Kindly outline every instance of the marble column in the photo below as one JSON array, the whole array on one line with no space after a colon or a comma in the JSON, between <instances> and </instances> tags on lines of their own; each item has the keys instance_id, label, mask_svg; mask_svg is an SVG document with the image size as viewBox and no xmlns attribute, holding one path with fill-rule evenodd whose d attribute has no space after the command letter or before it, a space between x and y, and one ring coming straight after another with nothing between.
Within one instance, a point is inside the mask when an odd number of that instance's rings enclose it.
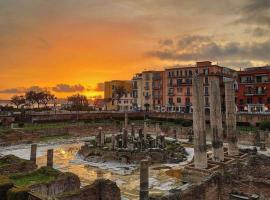
<instances>
[{"instance_id":1,"label":"marble column","mask_svg":"<svg viewBox=\"0 0 270 200\"><path fill-rule=\"evenodd\" d=\"M53 153L53 149L48 149L47 152L47 167L53 167L53 157L54 157Z\"/></svg>"},{"instance_id":2,"label":"marble column","mask_svg":"<svg viewBox=\"0 0 270 200\"><path fill-rule=\"evenodd\" d=\"M175 128L173 131L173 138L176 139L177 139L177 130Z\"/></svg>"},{"instance_id":3,"label":"marble column","mask_svg":"<svg viewBox=\"0 0 270 200\"><path fill-rule=\"evenodd\" d=\"M206 140L205 119L204 89L203 86L203 77L198 75L197 75L193 77L192 94L193 119L194 141L194 162L195 168L203 169L207 168L208 164L207 163Z\"/></svg>"},{"instance_id":4,"label":"marble column","mask_svg":"<svg viewBox=\"0 0 270 200\"><path fill-rule=\"evenodd\" d=\"M116 134L112 133L111 140L111 149L114 150L115 148L115 135Z\"/></svg>"},{"instance_id":5,"label":"marble column","mask_svg":"<svg viewBox=\"0 0 270 200\"><path fill-rule=\"evenodd\" d=\"M36 159L37 149L37 144L32 144L31 147L30 157L30 161L34 161L32 162L36 163Z\"/></svg>"},{"instance_id":6,"label":"marble column","mask_svg":"<svg viewBox=\"0 0 270 200\"><path fill-rule=\"evenodd\" d=\"M148 162L150 161L146 160L141 160L140 165L140 192L139 197L140 195L140 200L148 200L149 196L149 169Z\"/></svg>"},{"instance_id":7,"label":"marble column","mask_svg":"<svg viewBox=\"0 0 270 200\"><path fill-rule=\"evenodd\" d=\"M147 123L148 122L144 121L144 129L143 127L144 138L146 141L147 137Z\"/></svg>"},{"instance_id":8,"label":"marble column","mask_svg":"<svg viewBox=\"0 0 270 200\"><path fill-rule=\"evenodd\" d=\"M123 148L127 148L128 134L128 133L127 129L123 129L122 140L122 146Z\"/></svg>"},{"instance_id":9,"label":"marble column","mask_svg":"<svg viewBox=\"0 0 270 200\"><path fill-rule=\"evenodd\" d=\"M124 128L127 129L128 127L128 114L129 113L125 112L125 121Z\"/></svg>"},{"instance_id":10,"label":"marble column","mask_svg":"<svg viewBox=\"0 0 270 200\"><path fill-rule=\"evenodd\" d=\"M134 123L131 123L131 135L134 140L135 136L135 127L134 129L135 125Z\"/></svg>"},{"instance_id":11,"label":"marble column","mask_svg":"<svg viewBox=\"0 0 270 200\"><path fill-rule=\"evenodd\" d=\"M219 77L217 76L211 76L210 79L210 122L211 126L212 144L213 155L212 159L215 161L220 162L224 161L223 139L223 137L222 118L221 107L221 99L220 90Z\"/></svg>"},{"instance_id":12,"label":"marble column","mask_svg":"<svg viewBox=\"0 0 270 200\"><path fill-rule=\"evenodd\" d=\"M225 96L226 116L226 127L228 142L228 152L229 156L237 156L239 153L237 143L238 142L236 126L236 112L235 97L234 80L230 79L226 80L225 81Z\"/></svg>"},{"instance_id":13,"label":"marble column","mask_svg":"<svg viewBox=\"0 0 270 200\"><path fill-rule=\"evenodd\" d=\"M99 127L98 130L99 132L100 144L101 147L104 146L105 142L105 135L103 131L102 133L102 127Z\"/></svg>"}]
</instances>

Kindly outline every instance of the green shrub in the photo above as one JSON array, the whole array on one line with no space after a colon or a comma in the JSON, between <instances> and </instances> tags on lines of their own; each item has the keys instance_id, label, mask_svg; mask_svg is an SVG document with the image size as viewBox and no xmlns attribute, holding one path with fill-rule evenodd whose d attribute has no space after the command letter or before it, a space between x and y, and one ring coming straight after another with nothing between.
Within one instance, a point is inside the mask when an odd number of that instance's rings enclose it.
<instances>
[{"instance_id":1,"label":"green shrub","mask_svg":"<svg viewBox=\"0 0 270 200\"><path fill-rule=\"evenodd\" d=\"M184 127L188 127L192 126L193 122L190 120L183 120L182 123L183 128Z\"/></svg>"},{"instance_id":2,"label":"green shrub","mask_svg":"<svg viewBox=\"0 0 270 200\"><path fill-rule=\"evenodd\" d=\"M175 124L183 125L182 124L184 120L180 118L176 119L174 121Z\"/></svg>"},{"instance_id":3,"label":"green shrub","mask_svg":"<svg viewBox=\"0 0 270 200\"><path fill-rule=\"evenodd\" d=\"M8 191L7 196L7 200L28 200L28 188L24 187L14 187Z\"/></svg>"},{"instance_id":4,"label":"green shrub","mask_svg":"<svg viewBox=\"0 0 270 200\"><path fill-rule=\"evenodd\" d=\"M262 130L268 130L266 129L270 130L270 121L263 121L262 123L261 121L259 128Z\"/></svg>"}]
</instances>

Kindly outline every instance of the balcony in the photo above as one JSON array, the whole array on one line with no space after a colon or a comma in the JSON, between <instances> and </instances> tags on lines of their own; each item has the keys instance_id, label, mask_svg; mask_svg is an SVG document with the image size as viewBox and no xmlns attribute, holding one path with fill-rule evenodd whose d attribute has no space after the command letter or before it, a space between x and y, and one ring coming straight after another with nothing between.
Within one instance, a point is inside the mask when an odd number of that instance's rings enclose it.
<instances>
[{"instance_id":1,"label":"balcony","mask_svg":"<svg viewBox=\"0 0 270 200\"><path fill-rule=\"evenodd\" d=\"M260 91L256 91L250 92L252 91L248 91L244 93L246 96L253 96L258 95L258 96L262 95L266 95L266 91L262 91L258 92Z\"/></svg>"},{"instance_id":2,"label":"balcony","mask_svg":"<svg viewBox=\"0 0 270 200\"><path fill-rule=\"evenodd\" d=\"M176 94L173 92L168 92L168 96L174 96Z\"/></svg>"},{"instance_id":3,"label":"balcony","mask_svg":"<svg viewBox=\"0 0 270 200\"><path fill-rule=\"evenodd\" d=\"M158 85L153 85L152 88L157 90L161 89L161 86L160 85L156 86Z\"/></svg>"}]
</instances>

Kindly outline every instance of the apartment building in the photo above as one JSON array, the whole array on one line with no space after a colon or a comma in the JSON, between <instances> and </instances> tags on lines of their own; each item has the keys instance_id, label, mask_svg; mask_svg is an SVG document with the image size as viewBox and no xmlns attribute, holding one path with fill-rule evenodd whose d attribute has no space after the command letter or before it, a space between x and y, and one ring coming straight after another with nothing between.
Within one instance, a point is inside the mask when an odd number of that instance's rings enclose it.
<instances>
[{"instance_id":1,"label":"apartment building","mask_svg":"<svg viewBox=\"0 0 270 200\"><path fill-rule=\"evenodd\" d=\"M131 96L132 94L132 81L128 80L111 80L113 81L108 81L104 83L104 99L106 103L106 109L109 110L119 110L120 106L122 107L122 105L120 102L121 102L127 102L126 100L120 101L121 98L123 98L126 96ZM128 102L127 104L131 103L128 100ZM121 105L118 105L118 103L119 103L121 104Z\"/></svg>"},{"instance_id":2,"label":"apartment building","mask_svg":"<svg viewBox=\"0 0 270 200\"><path fill-rule=\"evenodd\" d=\"M142 100L143 98L143 92L142 87L143 89L142 73L137 73L132 79L132 88L133 104L133 109L136 111L142 110L144 105L143 104Z\"/></svg>"},{"instance_id":3,"label":"apartment building","mask_svg":"<svg viewBox=\"0 0 270 200\"><path fill-rule=\"evenodd\" d=\"M270 66L266 66L264 67L258 67L246 68L245 70L241 71L238 72L238 82L237 101L238 109L239 111L252 112L264 112L269 111L270 107Z\"/></svg>"},{"instance_id":4,"label":"apartment building","mask_svg":"<svg viewBox=\"0 0 270 200\"><path fill-rule=\"evenodd\" d=\"M220 78L221 88L223 84L223 77L233 77L235 71L231 69L223 67L216 65L212 65L212 62L208 61L201 62L197 62L195 66L179 67L173 68L169 68L165 70L165 78L164 78L166 86L164 91L164 95L166 95L165 102L166 111L187 112L191 112L192 104L192 78L194 74L200 74L204 76L204 94L205 104L205 108L209 110L209 85L208 81L210 76L217 76ZM223 97L224 92L222 92Z\"/></svg>"}]
</instances>

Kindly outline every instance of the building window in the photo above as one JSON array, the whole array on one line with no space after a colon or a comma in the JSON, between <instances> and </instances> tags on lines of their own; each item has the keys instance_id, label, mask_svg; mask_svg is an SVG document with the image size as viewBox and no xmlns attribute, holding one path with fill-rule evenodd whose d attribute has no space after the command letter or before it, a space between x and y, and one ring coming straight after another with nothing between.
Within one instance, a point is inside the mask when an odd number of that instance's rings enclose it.
<instances>
[{"instance_id":1,"label":"building window","mask_svg":"<svg viewBox=\"0 0 270 200\"><path fill-rule=\"evenodd\" d=\"M181 103L181 97L177 97L177 103Z\"/></svg>"},{"instance_id":2,"label":"building window","mask_svg":"<svg viewBox=\"0 0 270 200\"><path fill-rule=\"evenodd\" d=\"M187 86L186 95L190 95L190 88L188 87Z\"/></svg>"},{"instance_id":3,"label":"building window","mask_svg":"<svg viewBox=\"0 0 270 200\"><path fill-rule=\"evenodd\" d=\"M190 105L190 98L188 97L186 97L185 100L186 105Z\"/></svg>"},{"instance_id":4,"label":"building window","mask_svg":"<svg viewBox=\"0 0 270 200\"><path fill-rule=\"evenodd\" d=\"M260 96L258 100L259 104L263 104L263 98L261 97Z\"/></svg>"},{"instance_id":5,"label":"building window","mask_svg":"<svg viewBox=\"0 0 270 200\"><path fill-rule=\"evenodd\" d=\"M208 87L205 87L205 95L209 95Z\"/></svg>"},{"instance_id":6,"label":"building window","mask_svg":"<svg viewBox=\"0 0 270 200\"><path fill-rule=\"evenodd\" d=\"M239 102L240 105L243 105L244 103L244 99L240 99Z\"/></svg>"},{"instance_id":7,"label":"building window","mask_svg":"<svg viewBox=\"0 0 270 200\"><path fill-rule=\"evenodd\" d=\"M208 108L209 104L209 98L207 97L205 97L205 104Z\"/></svg>"},{"instance_id":8,"label":"building window","mask_svg":"<svg viewBox=\"0 0 270 200\"><path fill-rule=\"evenodd\" d=\"M248 97L247 100L247 104L252 104L252 97Z\"/></svg>"},{"instance_id":9,"label":"building window","mask_svg":"<svg viewBox=\"0 0 270 200\"><path fill-rule=\"evenodd\" d=\"M208 84L208 77L205 77L205 84Z\"/></svg>"},{"instance_id":10,"label":"building window","mask_svg":"<svg viewBox=\"0 0 270 200\"><path fill-rule=\"evenodd\" d=\"M177 90L178 93L182 93L182 88L180 87L178 87Z\"/></svg>"},{"instance_id":11,"label":"building window","mask_svg":"<svg viewBox=\"0 0 270 200\"><path fill-rule=\"evenodd\" d=\"M177 86L181 86L182 82L182 79L177 79Z\"/></svg>"},{"instance_id":12,"label":"building window","mask_svg":"<svg viewBox=\"0 0 270 200\"><path fill-rule=\"evenodd\" d=\"M170 105L174 104L173 103L173 98L169 98L168 100Z\"/></svg>"}]
</instances>

